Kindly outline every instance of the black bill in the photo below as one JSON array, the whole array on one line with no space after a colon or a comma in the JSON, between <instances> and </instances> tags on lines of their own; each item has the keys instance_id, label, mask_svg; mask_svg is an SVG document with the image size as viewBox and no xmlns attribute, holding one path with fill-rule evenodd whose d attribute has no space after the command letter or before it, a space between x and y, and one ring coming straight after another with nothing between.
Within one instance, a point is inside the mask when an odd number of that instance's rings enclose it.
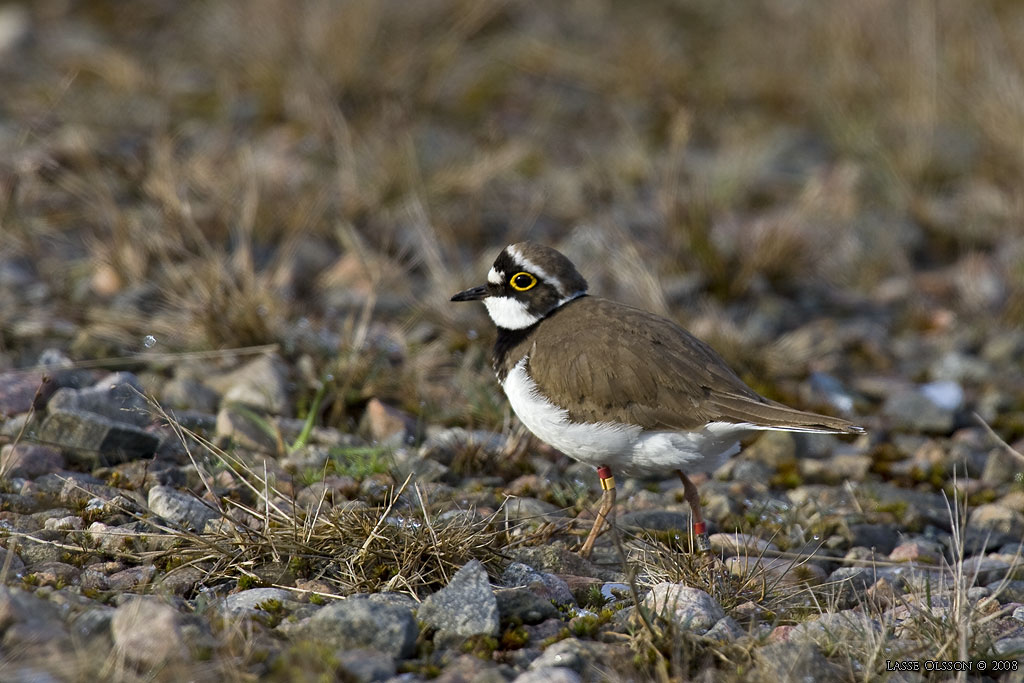
<instances>
[{"instance_id":1,"label":"black bill","mask_svg":"<svg viewBox=\"0 0 1024 683\"><path fill-rule=\"evenodd\" d=\"M455 302L479 300L485 298L489 295L487 285L482 285L459 292L451 297L451 301Z\"/></svg>"}]
</instances>

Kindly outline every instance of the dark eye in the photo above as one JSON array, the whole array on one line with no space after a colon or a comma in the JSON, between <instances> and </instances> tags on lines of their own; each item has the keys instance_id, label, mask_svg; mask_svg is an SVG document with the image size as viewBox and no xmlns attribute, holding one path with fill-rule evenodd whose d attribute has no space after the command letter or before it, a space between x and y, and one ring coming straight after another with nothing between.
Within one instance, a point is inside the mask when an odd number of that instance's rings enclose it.
<instances>
[{"instance_id":1,"label":"dark eye","mask_svg":"<svg viewBox=\"0 0 1024 683\"><path fill-rule=\"evenodd\" d=\"M516 291L524 291L528 290L537 284L537 279L531 274L524 272L519 272L510 279L510 284Z\"/></svg>"}]
</instances>

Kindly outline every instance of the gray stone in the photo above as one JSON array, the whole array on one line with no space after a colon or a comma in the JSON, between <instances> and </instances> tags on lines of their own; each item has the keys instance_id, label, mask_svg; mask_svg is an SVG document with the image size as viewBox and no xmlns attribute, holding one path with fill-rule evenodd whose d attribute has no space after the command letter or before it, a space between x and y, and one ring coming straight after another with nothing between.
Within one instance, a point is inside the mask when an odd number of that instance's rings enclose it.
<instances>
[{"instance_id":1,"label":"gray stone","mask_svg":"<svg viewBox=\"0 0 1024 683\"><path fill-rule=\"evenodd\" d=\"M20 589L0 585L0 634L13 624L39 619L48 621L59 620L60 616L55 606L32 593L27 592Z\"/></svg>"},{"instance_id":2,"label":"gray stone","mask_svg":"<svg viewBox=\"0 0 1024 683\"><path fill-rule=\"evenodd\" d=\"M218 439L229 439L245 449L266 453L277 453L279 446L277 435L273 430L273 422L243 405L225 404L218 413L216 419L215 433Z\"/></svg>"},{"instance_id":3,"label":"gray stone","mask_svg":"<svg viewBox=\"0 0 1024 683\"><path fill-rule=\"evenodd\" d=\"M580 674L586 669L590 656L590 650L586 644L575 638L567 638L549 645L540 656L531 663L529 667L532 671L556 668L564 668Z\"/></svg>"},{"instance_id":4,"label":"gray stone","mask_svg":"<svg viewBox=\"0 0 1024 683\"><path fill-rule=\"evenodd\" d=\"M131 424L120 422L86 411L55 411L48 414L39 429L39 439L62 448L77 461L93 465L102 458L107 463L115 464L133 459L153 456L159 445L159 437Z\"/></svg>"},{"instance_id":5,"label":"gray stone","mask_svg":"<svg viewBox=\"0 0 1024 683\"><path fill-rule=\"evenodd\" d=\"M212 414L217 411L220 399L219 394L198 380L190 377L175 377L164 384L161 391L161 404L163 408L170 410L188 409L194 411Z\"/></svg>"},{"instance_id":6,"label":"gray stone","mask_svg":"<svg viewBox=\"0 0 1024 683\"><path fill-rule=\"evenodd\" d=\"M712 628L720 620L726 616L720 604L710 595L702 590L680 584L664 582L654 586L642 602L643 607L672 622L679 628L702 635Z\"/></svg>"},{"instance_id":7,"label":"gray stone","mask_svg":"<svg viewBox=\"0 0 1024 683\"><path fill-rule=\"evenodd\" d=\"M38 583L42 585L53 586L69 585L77 582L81 572L79 568L62 562L54 561L48 561L31 565L26 567L26 574L34 575Z\"/></svg>"},{"instance_id":8,"label":"gray stone","mask_svg":"<svg viewBox=\"0 0 1024 683\"><path fill-rule=\"evenodd\" d=\"M746 457L729 460L716 474L733 481L756 483L770 481L777 471L770 466L763 462Z\"/></svg>"},{"instance_id":9,"label":"gray stone","mask_svg":"<svg viewBox=\"0 0 1024 683\"><path fill-rule=\"evenodd\" d=\"M999 598L1001 603L1024 603L1024 580L1010 580L1003 583L1001 576L986 586Z\"/></svg>"},{"instance_id":10,"label":"gray stone","mask_svg":"<svg viewBox=\"0 0 1024 683\"><path fill-rule=\"evenodd\" d=\"M7 416L22 414L31 410L36 393L44 388L44 375L40 373L28 373L17 371L0 373L0 415Z\"/></svg>"},{"instance_id":11,"label":"gray stone","mask_svg":"<svg viewBox=\"0 0 1024 683\"><path fill-rule=\"evenodd\" d=\"M0 473L6 478L18 477L32 479L42 475L64 469L65 461L60 451L46 446L24 443L5 445L0 451Z\"/></svg>"},{"instance_id":12,"label":"gray stone","mask_svg":"<svg viewBox=\"0 0 1024 683\"><path fill-rule=\"evenodd\" d=\"M535 498L514 496L507 499L504 506L509 522L532 522L539 523L544 522L557 521L564 518L564 513L558 506Z\"/></svg>"},{"instance_id":13,"label":"gray stone","mask_svg":"<svg viewBox=\"0 0 1024 683\"><path fill-rule=\"evenodd\" d=\"M115 646L125 657L142 665L155 667L171 661L185 657L187 653L182 633L181 617L173 607L152 598L132 598L117 608L111 620L111 631Z\"/></svg>"},{"instance_id":14,"label":"gray stone","mask_svg":"<svg viewBox=\"0 0 1024 683\"><path fill-rule=\"evenodd\" d=\"M394 676L396 672L396 663L394 657L380 651L369 649L340 650L336 655L340 672L343 676L343 680L359 683L367 683L386 680Z\"/></svg>"},{"instance_id":15,"label":"gray stone","mask_svg":"<svg viewBox=\"0 0 1024 683\"><path fill-rule=\"evenodd\" d=\"M858 491L864 495L860 499L868 498L867 505L872 505L901 508L897 514L904 528L932 524L947 531L951 528L950 510L944 497L940 494L899 487L892 484L868 481L859 485Z\"/></svg>"},{"instance_id":16,"label":"gray stone","mask_svg":"<svg viewBox=\"0 0 1024 683\"><path fill-rule=\"evenodd\" d=\"M949 434L954 427L956 411L959 407L959 402L954 407L951 401L945 401L946 396L927 391L925 387L896 390L887 397L881 409L882 415L887 418L893 427L898 430L939 434Z\"/></svg>"},{"instance_id":17,"label":"gray stone","mask_svg":"<svg viewBox=\"0 0 1024 683\"><path fill-rule=\"evenodd\" d=\"M996 641L993 646L996 653L1001 656L1010 655L1014 655L1019 659L1024 651L1024 637L1008 637Z\"/></svg>"},{"instance_id":18,"label":"gray stone","mask_svg":"<svg viewBox=\"0 0 1024 683\"><path fill-rule=\"evenodd\" d=\"M529 587L505 588L499 589L494 592L500 617L504 621L518 620L526 624L537 624L549 618L557 618L559 613L550 600L545 599L533 592Z\"/></svg>"},{"instance_id":19,"label":"gray stone","mask_svg":"<svg viewBox=\"0 0 1024 683\"><path fill-rule=\"evenodd\" d=\"M95 484L77 481L73 479L68 479L61 490L59 498L60 502L68 506L87 505L94 497L106 502L122 496L122 490L101 484Z\"/></svg>"},{"instance_id":20,"label":"gray stone","mask_svg":"<svg viewBox=\"0 0 1024 683\"><path fill-rule=\"evenodd\" d=\"M715 625L704 634L704 637L714 640L725 642L730 642L743 637L747 634L732 617L727 615L722 619L715 623Z\"/></svg>"},{"instance_id":21,"label":"gray stone","mask_svg":"<svg viewBox=\"0 0 1024 683\"><path fill-rule=\"evenodd\" d=\"M582 679L579 673L571 669L563 667L541 667L543 668L532 669L522 673L514 679L514 683L580 683Z\"/></svg>"},{"instance_id":22,"label":"gray stone","mask_svg":"<svg viewBox=\"0 0 1024 683\"><path fill-rule=\"evenodd\" d=\"M150 489L148 497L148 505L154 513L174 523L200 530L205 527L206 522L219 518L220 514L192 495L180 492L175 489L164 486L155 486Z\"/></svg>"},{"instance_id":23,"label":"gray stone","mask_svg":"<svg viewBox=\"0 0 1024 683\"><path fill-rule=\"evenodd\" d=\"M9 549L0 547L0 576L19 576L24 569L25 565L20 556L15 552Z\"/></svg>"},{"instance_id":24,"label":"gray stone","mask_svg":"<svg viewBox=\"0 0 1024 683\"><path fill-rule=\"evenodd\" d=\"M100 606L87 609L73 618L70 623L73 634L83 640L90 640L94 638L107 638L111 636L110 628L115 609L104 606Z\"/></svg>"},{"instance_id":25,"label":"gray stone","mask_svg":"<svg viewBox=\"0 0 1024 683\"><path fill-rule=\"evenodd\" d=\"M820 644L839 641L862 642L869 637L868 633L879 634L882 630L881 625L869 616L863 613L852 610L825 613L816 619L804 622L797 625L790 631L789 642L793 643L804 642L812 642Z\"/></svg>"},{"instance_id":26,"label":"gray stone","mask_svg":"<svg viewBox=\"0 0 1024 683\"><path fill-rule=\"evenodd\" d=\"M506 567L501 578L502 585L509 588L523 586L528 587L535 593L542 598L553 601L558 604L576 605L576 601L567 583L559 577L549 573L537 571L528 565L520 562L513 562Z\"/></svg>"},{"instance_id":27,"label":"gray stone","mask_svg":"<svg viewBox=\"0 0 1024 683\"><path fill-rule=\"evenodd\" d=\"M996 503L989 503L977 506L970 513L968 525L981 529L987 529L1016 538L1024 537L1024 514Z\"/></svg>"},{"instance_id":28,"label":"gray stone","mask_svg":"<svg viewBox=\"0 0 1024 683\"><path fill-rule=\"evenodd\" d=\"M342 649L368 648L382 652L399 659L412 656L415 650L418 628L412 611L407 608L373 602L369 600L351 598L328 605L288 631Z\"/></svg>"},{"instance_id":29,"label":"gray stone","mask_svg":"<svg viewBox=\"0 0 1024 683\"><path fill-rule=\"evenodd\" d=\"M252 616L264 610L261 606L272 600L282 603L296 602L294 598L294 594L286 590L274 588L253 588L226 596L217 606L224 615L235 617Z\"/></svg>"},{"instance_id":30,"label":"gray stone","mask_svg":"<svg viewBox=\"0 0 1024 683\"><path fill-rule=\"evenodd\" d=\"M287 390L288 374L287 365L277 355L269 354L257 358L228 374L203 378L204 383L223 395L222 404L238 403L257 410L279 415L291 413Z\"/></svg>"},{"instance_id":31,"label":"gray stone","mask_svg":"<svg viewBox=\"0 0 1024 683\"><path fill-rule=\"evenodd\" d=\"M838 679L838 674L813 643L773 643L754 649L755 670L753 680L758 681L777 681L783 683L794 683L806 681L829 681Z\"/></svg>"},{"instance_id":32,"label":"gray stone","mask_svg":"<svg viewBox=\"0 0 1024 683\"><path fill-rule=\"evenodd\" d=\"M899 541L898 527L893 524L850 524L849 528L850 534L850 546L859 546L873 549L877 552L887 554L892 551Z\"/></svg>"},{"instance_id":33,"label":"gray stone","mask_svg":"<svg viewBox=\"0 0 1024 683\"><path fill-rule=\"evenodd\" d=\"M446 587L424 599L417 612L417 619L439 631L437 637L443 641L480 635L495 636L499 631L499 618L497 602L483 566L478 560L472 560L458 571Z\"/></svg>"},{"instance_id":34,"label":"gray stone","mask_svg":"<svg viewBox=\"0 0 1024 683\"><path fill-rule=\"evenodd\" d=\"M80 389L62 388L55 393L48 404L48 411L53 412L76 412L83 411L104 417L116 423L122 423L143 427L151 422L151 412L138 379L134 374L127 372L118 372L107 376L91 387Z\"/></svg>"},{"instance_id":35,"label":"gray stone","mask_svg":"<svg viewBox=\"0 0 1024 683\"><path fill-rule=\"evenodd\" d=\"M419 450L419 457L428 458L447 466L451 465L456 454L468 448L481 449L489 453L500 453L506 448L507 438L500 434L483 430L469 430L459 427L453 427L435 431L428 429L428 436Z\"/></svg>"},{"instance_id":36,"label":"gray stone","mask_svg":"<svg viewBox=\"0 0 1024 683\"><path fill-rule=\"evenodd\" d=\"M1016 570L1020 571L1020 563L1015 564L998 557L978 555L967 558L963 561L964 575L969 578L974 578L976 583L980 585L986 585L1006 578Z\"/></svg>"},{"instance_id":37,"label":"gray stone","mask_svg":"<svg viewBox=\"0 0 1024 683\"><path fill-rule=\"evenodd\" d=\"M128 568L114 573L107 577L108 589L119 592L128 591L132 591L138 588L149 584L156 574L156 567L151 564Z\"/></svg>"}]
</instances>

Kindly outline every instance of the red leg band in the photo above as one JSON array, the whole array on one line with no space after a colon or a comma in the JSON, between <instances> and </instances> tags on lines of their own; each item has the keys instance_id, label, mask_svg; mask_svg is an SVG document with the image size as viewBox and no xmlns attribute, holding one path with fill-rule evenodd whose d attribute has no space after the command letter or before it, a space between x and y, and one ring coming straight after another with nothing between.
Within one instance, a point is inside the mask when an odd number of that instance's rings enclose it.
<instances>
[{"instance_id":1,"label":"red leg band","mask_svg":"<svg viewBox=\"0 0 1024 683\"><path fill-rule=\"evenodd\" d=\"M706 534L706 526L705 522L698 522L693 524L693 530L695 534L699 535Z\"/></svg>"},{"instance_id":2,"label":"red leg band","mask_svg":"<svg viewBox=\"0 0 1024 683\"><path fill-rule=\"evenodd\" d=\"M597 468L597 473L600 479L608 479L613 477L610 467L606 466L601 466Z\"/></svg>"}]
</instances>

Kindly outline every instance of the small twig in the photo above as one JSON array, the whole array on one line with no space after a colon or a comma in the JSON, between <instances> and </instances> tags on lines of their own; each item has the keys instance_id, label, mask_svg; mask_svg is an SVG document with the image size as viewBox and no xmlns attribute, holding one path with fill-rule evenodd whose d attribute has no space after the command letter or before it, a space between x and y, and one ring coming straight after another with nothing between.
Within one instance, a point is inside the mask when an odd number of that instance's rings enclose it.
<instances>
[{"instance_id":1,"label":"small twig","mask_svg":"<svg viewBox=\"0 0 1024 683\"><path fill-rule=\"evenodd\" d=\"M990 436L1006 449L1009 453L1017 458L1024 464L1024 454L1018 451L1011 446L993 430L991 426L975 411L973 415L978 423L985 429Z\"/></svg>"}]
</instances>

